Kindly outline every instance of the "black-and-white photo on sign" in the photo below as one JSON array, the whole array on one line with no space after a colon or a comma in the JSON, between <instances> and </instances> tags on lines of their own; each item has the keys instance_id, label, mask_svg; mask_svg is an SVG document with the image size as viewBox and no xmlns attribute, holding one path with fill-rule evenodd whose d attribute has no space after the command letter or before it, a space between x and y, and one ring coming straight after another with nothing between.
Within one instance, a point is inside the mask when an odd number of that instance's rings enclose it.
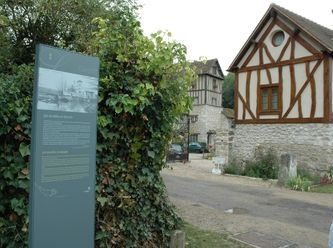
<instances>
[{"instance_id":1,"label":"black-and-white photo on sign","mask_svg":"<svg viewBox=\"0 0 333 248\"><path fill-rule=\"evenodd\" d=\"M89 113L95 111L97 102L97 94L98 90L96 86L99 79L92 77L72 73L43 68L39 68L39 74L38 101L37 108L40 110L48 110L72 112Z\"/></svg>"}]
</instances>

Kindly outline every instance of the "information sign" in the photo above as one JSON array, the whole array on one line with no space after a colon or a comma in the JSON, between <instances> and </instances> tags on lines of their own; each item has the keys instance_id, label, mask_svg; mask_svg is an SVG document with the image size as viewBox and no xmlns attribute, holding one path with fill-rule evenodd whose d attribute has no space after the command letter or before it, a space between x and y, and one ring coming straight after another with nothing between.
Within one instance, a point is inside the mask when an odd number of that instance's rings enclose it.
<instances>
[{"instance_id":1,"label":"information sign","mask_svg":"<svg viewBox=\"0 0 333 248\"><path fill-rule=\"evenodd\" d=\"M33 103L31 176L30 181L29 248L94 248L95 192L96 129L99 71L99 62L98 58L83 55L44 45L37 45L35 73L34 96Z\"/></svg>"}]
</instances>

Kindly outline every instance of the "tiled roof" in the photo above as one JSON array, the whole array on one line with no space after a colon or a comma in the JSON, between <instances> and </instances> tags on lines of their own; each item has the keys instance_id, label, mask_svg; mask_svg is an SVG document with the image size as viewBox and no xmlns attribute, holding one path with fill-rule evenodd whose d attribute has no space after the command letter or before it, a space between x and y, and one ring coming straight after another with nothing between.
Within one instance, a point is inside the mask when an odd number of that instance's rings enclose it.
<instances>
[{"instance_id":1,"label":"tiled roof","mask_svg":"<svg viewBox=\"0 0 333 248\"><path fill-rule=\"evenodd\" d=\"M192 62L193 67L194 66L197 73L198 74L212 74L210 70L211 70L212 67L217 65L218 67L218 69L222 75L222 77L224 77L223 73L220 67L219 63L217 59L209 59L211 60L201 61L196 61Z\"/></svg>"},{"instance_id":2,"label":"tiled roof","mask_svg":"<svg viewBox=\"0 0 333 248\"><path fill-rule=\"evenodd\" d=\"M315 39L319 42L331 52L332 50L333 52L333 30L332 30L314 22L297 14L290 11L282 7L272 3L270 7L274 9L278 12L286 16L298 26Z\"/></svg>"}]
</instances>

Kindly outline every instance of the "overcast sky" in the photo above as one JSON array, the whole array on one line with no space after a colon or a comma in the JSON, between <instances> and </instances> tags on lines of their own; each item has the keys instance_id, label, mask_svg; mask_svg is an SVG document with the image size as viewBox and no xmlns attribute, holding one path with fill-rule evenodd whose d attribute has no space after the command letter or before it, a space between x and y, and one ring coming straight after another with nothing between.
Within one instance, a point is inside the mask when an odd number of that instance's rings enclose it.
<instances>
[{"instance_id":1,"label":"overcast sky","mask_svg":"<svg viewBox=\"0 0 333 248\"><path fill-rule=\"evenodd\" d=\"M172 33L174 39L186 45L189 60L197 60L202 56L209 59L214 58L218 59L224 73L245 42L267 10L272 2L265 0L231 0L227 1L217 0L138 0L143 7L140 11L141 24L146 36L159 30L166 30ZM327 27L333 30L333 0L275 0L274 3Z\"/></svg>"}]
</instances>

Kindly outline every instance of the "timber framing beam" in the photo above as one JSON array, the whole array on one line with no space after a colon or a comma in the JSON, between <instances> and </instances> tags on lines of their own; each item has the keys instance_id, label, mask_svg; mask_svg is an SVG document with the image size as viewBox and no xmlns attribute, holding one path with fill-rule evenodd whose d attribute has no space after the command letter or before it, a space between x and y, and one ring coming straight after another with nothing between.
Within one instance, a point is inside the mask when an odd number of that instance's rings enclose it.
<instances>
[{"instance_id":1,"label":"timber framing beam","mask_svg":"<svg viewBox=\"0 0 333 248\"><path fill-rule=\"evenodd\" d=\"M327 123L327 120L324 118L302 118L304 119L296 118L290 118L286 119L256 119L250 120L252 119L240 120L235 120L235 123L238 124L271 124L290 123L298 124L301 123Z\"/></svg>"},{"instance_id":2,"label":"timber framing beam","mask_svg":"<svg viewBox=\"0 0 333 248\"><path fill-rule=\"evenodd\" d=\"M328 122L332 120L332 96L331 91L332 93L331 86L332 88L331 81L331 77L330 68L332 68L331 61L328 56L327 54L326 54L323 61L324 61L324 76L323 74L324 80L324 114L325 118L327 121Z\"/></svg>"},{"instance_id":3,"label":"timber framing beam","mask_svg":"<svg viewBox=\"0 0 333 248\"><path fill-rule=\"evenodd\" d=\"M291 41L291 37L289 37L285 45L282 50L280 55L277 60L277 62L280 62L282 59L286 51L286 50L288 47Z\"/></svg>"},{"instance_id":4,"label":"timber framing beam","mask_svg":"<svg viewBox=\"0 0 333 248\"><path fill-rule=\"evenodd\" d=\"M310 117L313 118L314 118L316 109L316 89L315 80L313 76L310 80L311 96L311 106ZM308 79L310 75L310 64L308 61L306 64L306 73Z\"/></svg>"},{"instance_id":5,"label":"timber framing beam","mask_svg":"<svg viewBox=\"0 0 333 248\"><path fill-rule=\"evenodd\" d=\"M322 62L322 60L319 60L314 67L309 75L307 79L301 88L298 92L296 96L295 96L290 104L289 108L287 110L283 116L283 118L287 118L287 117L294 106L297 100L299 100L303 92L307 86L308 84L311 80L312 77L313 79L314 74L318 68L319 66Z\"/></svg>"},{"instance_id":6,"label":"timber framing beam","mask_svg":"<svg viewBox=\"0 0 333 248\"><path fill-rule=\"evenodd\" d=\"M241 68L237 71L240 72L245 72L249 71L258 70L276 67L280 66L284 66L288 65L297 64L314 61L323 59L323 54L319 53L313 55L295 59L283 61L280 61L275 63L271 63L255 66L250 66L245 68Z\"/></svg>"},{"instance_id":7,"label":"timber framing beam","mask_svg":"<svg viewBox=\"0 0 333 248\"><path fill-rule=\"evenodd\" d=\"M250 108L240 93L238 91L238 95L243 104L243 119L245 119L245 110L247 110L249 114L250 114L253 119L257 119L256 118L252 112Z\"/></svg>"}]
</instances>

